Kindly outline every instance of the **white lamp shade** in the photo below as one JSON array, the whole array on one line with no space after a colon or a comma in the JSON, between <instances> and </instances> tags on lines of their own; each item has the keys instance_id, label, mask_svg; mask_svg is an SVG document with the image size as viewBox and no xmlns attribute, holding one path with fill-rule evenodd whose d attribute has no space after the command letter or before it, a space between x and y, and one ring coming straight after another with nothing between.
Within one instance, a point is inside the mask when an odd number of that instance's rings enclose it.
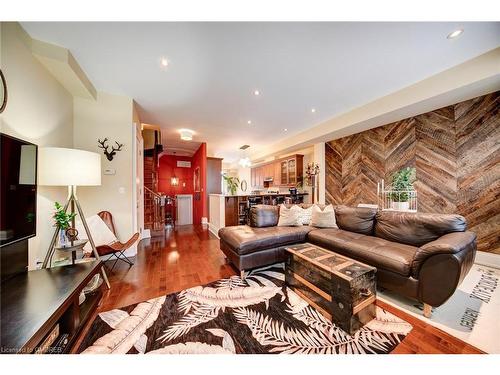
<instances>
[{"instance_id":1,"label":"white lamp shade","mask_svg":"<svg viewBox=\"0 0 500 375\"><path fill-rule=\"evenodd\" d=\"M101 159L100 154L76 149L49 147L39 149L38 161L39 179L39 184L47 186L94 186L101 185Z\"/></svg>"}]
</instances>

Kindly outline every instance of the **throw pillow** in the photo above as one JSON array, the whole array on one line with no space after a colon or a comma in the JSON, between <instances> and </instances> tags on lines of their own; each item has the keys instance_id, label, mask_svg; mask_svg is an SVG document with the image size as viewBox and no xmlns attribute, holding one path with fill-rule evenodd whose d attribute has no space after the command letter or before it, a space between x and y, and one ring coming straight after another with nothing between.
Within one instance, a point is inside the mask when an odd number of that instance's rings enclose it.
<instances>
[{"instance_id":1,"label":"throw pillow","mask_svg":"<svg viewBox=\"0 0 500 375\"><path fill-rule=\"evenodd\" d=\"M103 220L97 215L94 215L87 218L86 219L89 229L96 247L104 245L108 245L112 243L118 241L116 237ZM78 231L78 238L81 240L89 239L81 221L77 221L75 226ZM84 252L88 253L92 251L92 248L90 242L87 242L83 248Z\"/></svg>"},{"instance_id":2,"label":"throw pillow","mask_svg":"<svg viewBox=\"0 0 500 375\"><path fill-rule=\"evenodd\" d=\"M337 228L335 214L332 204L327 206L322 211L318 206L314 205L312 210L311 221L310 225L315 227L322 228Z\"/></svg>"},{"instance_id":3,"label":"throw pillow","mask_svg":"<svg viewBox=\"0 0 500 375\"><path fill-rule=\"evenodd\" d=\"M297 209L301 209L300 207L296 206L292 206L292 208L287 208L283 203L280 207L280 214L278 222L278 226L303 226L302 222L299 217L299 212Z\"/></svg>"},{"instance_id":4,"label":"throw pillow","mask_svg":"<svg viewBox=\"0 0 500 375\"><path fill-rule=\"evenodd\" d=\"M297 208L297 211L299 215L299 218L303 225L309 225L311 221L312 210L313 210L314 205L309 206L311 207L306 208L302 208L299 206L295 205L291 208Z\"/></svg>"}]
</instances>

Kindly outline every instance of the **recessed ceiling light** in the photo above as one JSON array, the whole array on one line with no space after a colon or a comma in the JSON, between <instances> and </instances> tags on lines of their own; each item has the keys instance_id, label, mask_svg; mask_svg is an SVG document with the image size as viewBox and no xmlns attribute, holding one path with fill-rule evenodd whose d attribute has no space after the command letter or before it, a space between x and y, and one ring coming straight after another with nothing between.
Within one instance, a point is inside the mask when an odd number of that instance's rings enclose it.
<instances>
[{"instance_id":1,"label":"recessed ceiling light","mask_svg":"<svg viewBox=\"0 0 500 375\"><path fill-rule=\"evenodd\" d=\"M464 31L463 29L458 29L454 31L447 35L447 39L452 39L456 38L461 35Z\"/></svg>"},{"instance_id":2,"label":"recessed ceiling light","mask_svg":"<svg viewBox=\"0 0 500 375\"><path fill-rule=\"evenodd\" d=\"M260 95L260 91L259 90L255 90L254 93L255 96L259 96Z\"/></svg>"},{"instance_id":3,"label":"recessed ceiling light","mask_svg":"<svg viewBox=\"0 0 500 375\"><path fill-rule=\"evenodd\" d=\"M289 130L286 128L283 130L286 132Z\"/></svg>"},{"instance_id":4,"label":"recessed ceiling light","mask_svg":"<svg viewBox=\"0 0 500 375\"><path fill-rule=\"evenodd\" d=\"M169 65L169 61L164 57L163 56L160 60L160 65L163 67L167 67Z\"/></svg>"},{"instance_id":5,"label":"recessed ceiling light","mask_svg":"<svg viewBox=\"0 0 500 375\"><path fill-rule=\"evenodd\" d=\"M251 125L249 124L252 124L252 122L253 121L249 120L248 119L247 124Z\"/></svg>"},{"instance_id":6,"label":"recessed ceiling light","mask_svg":"<svg viewBox=\"0 0 500 375\"><path fill-rule=\"evenodd\" d=\"M179 131L181 140L187 141L191 141L193 137L194 132L192 130L188 129L180 129Z\"/></svg>"},{"instance_id":7,"label":"recessed ceiling light","mask_svg":"<svg viewBox=\"0 0 500 375\"><path fill-rule=\"evenodd\" d=\"M312 113L315 113L316 111L315 107L314 109L313 107L311 110Z\"/></svg>"}]
</instances>

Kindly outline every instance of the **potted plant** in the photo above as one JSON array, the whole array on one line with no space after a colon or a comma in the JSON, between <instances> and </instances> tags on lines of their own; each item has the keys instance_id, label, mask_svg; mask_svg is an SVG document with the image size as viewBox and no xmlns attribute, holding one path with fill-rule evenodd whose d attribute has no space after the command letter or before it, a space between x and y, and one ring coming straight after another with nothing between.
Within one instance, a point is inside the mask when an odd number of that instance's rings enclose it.
<instances>
[{"instance_id":1,"label":"potted plant","mask_svg":"<svg viewBox=\"0 0 500 375\"><path fill-rule=\"evenodd\" d=\"M66 232L71 226L71 221L76 217L76 213L69 213L65 212L64 208L59 202L55 202L55 206L56 210L53 216L54 220L54 227L57 227L59 230L59 246L62 247L66 246L68 242L68 238L67 237Z\"/></svg>"},{"instance_id":2,"label":"potted plant","mask_svg":"<svg viewBox=\"0 0 500 375\"><path fill-rule=\"evenodd\" d=\"M235 177L231 177L226 175L223 175L223 177L226 182L228 190L229 191L231 195L236 195L236 193L240 183L239 178Z\"/></svg>"},{"instance_id":3,"label":"potted plant","mask_svg":"<svg viewBox=\"0 0 500 375\"><path fill-rule=\"evenodd\" d=\"M396 172L392 177L392 194L391 192L392 208L395 210L409 210L409 192L413 190L413 184L416 179L416 172L415 168L407 167Z\"/></svg>"}]
</instances>

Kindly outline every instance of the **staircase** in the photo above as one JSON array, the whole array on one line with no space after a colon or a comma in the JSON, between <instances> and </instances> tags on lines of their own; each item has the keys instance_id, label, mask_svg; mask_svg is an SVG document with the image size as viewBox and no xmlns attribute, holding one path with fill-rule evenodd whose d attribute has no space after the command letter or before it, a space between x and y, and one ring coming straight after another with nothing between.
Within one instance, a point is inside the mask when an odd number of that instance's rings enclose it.
<instances>
[{"instance_id":1,"label":"staircase","mask_svg":"<svg viewBox=\"0 0 500 375\"><path fill-rule=\"evenodd\" d=\"M165 197L158 193L158 153L155 149L148 152L144 151L144 223L145 229L149 229L151 237L157 237L164 236L165 228Z\"/></svg>"},{"instance_id":2,"label":"staircase","mask_svg":"<svg viewBox=\"0 0 500 375\"><path fill-rule=\"evenodd\" d=\"M144 200L145 198L144 206L145 228L150 230L151 237L158 237L164 235L165 227L165 205L166 201L165 197L153 191L145 186L144 189Z\"/></svg>"}]
</instances>

